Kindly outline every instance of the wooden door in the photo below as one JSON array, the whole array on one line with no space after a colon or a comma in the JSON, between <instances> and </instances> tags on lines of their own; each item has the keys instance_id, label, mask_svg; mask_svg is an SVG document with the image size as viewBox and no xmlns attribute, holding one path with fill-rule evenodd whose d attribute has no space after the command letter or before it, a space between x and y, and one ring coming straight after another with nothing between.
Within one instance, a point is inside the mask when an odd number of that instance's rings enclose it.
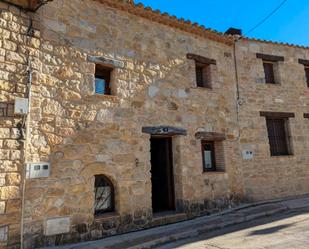
<instances>
[{"instance_id":1,"label":"wooden door","mask_svg":"<svg viewBox=\"0 0 309 249\"><path fill-rule=\"evenodd\" d=\"M162 212L171 210L175 210L174 188L173 169L172 146L172 137L151 137L151 169L152 191L152 202L153 212Z\"/></svg>"}]
</instances>

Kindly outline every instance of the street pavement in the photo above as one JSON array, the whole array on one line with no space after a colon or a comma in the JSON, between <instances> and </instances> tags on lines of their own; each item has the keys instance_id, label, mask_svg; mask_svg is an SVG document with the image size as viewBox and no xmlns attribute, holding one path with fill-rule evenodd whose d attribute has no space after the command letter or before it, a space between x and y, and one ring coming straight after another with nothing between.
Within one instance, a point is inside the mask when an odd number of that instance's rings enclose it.
<instances>
[{"instance_id":1,"label":"street pavement","mask_svg":"<svg viewBox=\"0 0 309 249\"><path fill-rule=\"evenodd\" d=\"M264 218L236 225L188 239L175 242L161 247L157 247L157 249L227 249L309 249L309 208L305 208L301 209L289 211Z\"/></svg>"}]
</instances>

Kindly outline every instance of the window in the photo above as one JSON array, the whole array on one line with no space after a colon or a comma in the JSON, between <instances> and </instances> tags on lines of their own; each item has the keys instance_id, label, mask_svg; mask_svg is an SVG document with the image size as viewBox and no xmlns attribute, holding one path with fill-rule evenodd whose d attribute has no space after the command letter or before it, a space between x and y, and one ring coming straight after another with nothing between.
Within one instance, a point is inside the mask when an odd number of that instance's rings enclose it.
<instances>
[{"instance_id":1,"label":"window","mask_svg":"<svg viewBox=\"0 0 309 249\"><path fill-rule=\"evenodd\" d=\"M210 79L210 65L208 64L204 64L196 62L196 78L197 86L200 87L211 88Z\"/></svg>"},{"instance_id":2,"label":"window","mask_svg":"<svg viewBox=\"0 0 309 249\"><path fill-rule=\"evenodd\" d=\"M203 164L203 168L204 172L209 171L216 171L216 167L215 150L215 145L214 141L202 141L202 150Z\"/></svg>"},{"instance_id":3,"label":"window","mask_svg":"<svg viewBox=\"0 0 309 249\"><path fill-rule=\"evenodd\" d=\"M0 103L0 117L13 117L14 115L14 105L13 103L1 102Z\"/></svg>"},{"instance_id":4,"label":"window","mask_svg":"<svg viewBox=\"0 0 309 249\"><path fill-rule=\"evenodd\" d=\"M213 80L214 76L214 70L213 66L216 65L216 60L207 58L199 55L191 54L187 54L187 59L194 60L195 64L196 81L196 85L199 87L208 88L212 88L211 84Z\"/></svg>"},{"instance_id":5,"label":"window","mask_svg":"<svg viewBox=\"0 0 309 249\"><path fill-rule=\"evenodd\" d=\"M279 62L283 62L284 61L284 57L282 56L265 54L257 53L256 56L258 59L262 59L263 63L264 72L265 76L265 83L270 84L276 84L280 83L279 66Z\"/></svg>"},{"instance_id":6,"label":"window","mask_svg":"<svg viewBox=\"0 0 309 249\"><path fill-rule=\"evenodd\" d=\"M305 67L305 72L307 85L309 88L309 66L307 67Z\"/></svg>"},{"instance_id":7,"label":"window","mask_svg":"<svg viewBox=\"0 0 309 249\"><path fill-rule=\"evenodd\" d=\"M271 156L291 155L290 143L289 142L288 120L287 118L278 118L266 117L266 121L268 134L270 149Z\"/></svg>"},{"instance_id":8,"label":"window","mask_svg":"<svg viewBox=\"0 0 309 249\"><path fill-rule=\"evenodd\" d=\"M263 64L265 76L265 83L271 84L275 84L276 82L275 83L274 67L274 63L272 62L263 61Z\"/></svg>"},{"instance_id":9,"label":"window","mask_svg":"<svg viewBox=\"0 0 309 249\"><path fill-rule=\"evenodd\" d=\"M106 67L99 64L97 64L95 70L95 93L98 94L107 95L111 95L110 81L111 77L112 68Z\"/></svg>"},{"instance_id":10,"label":"window","mask_svg":"<svg viewBox=\"0 0 309 249\"><path fill-rule=\"evenodd\" d=\"M8 226L4 226L0 227L0 243L7 242L8 238Z\"/></svg>"},{"instance_id":11,"label":"window","mask_svg":"<svg viewBox=\"0 0 309 249\"><path fill-rule=\"evenodd\" d=\"M110 180L106 177L102 175L96 175L95 178L95 196L94 211L96 216L100 215L105 213L114 211L114 189L113 185Z\"/></svg>"}]
</instances>

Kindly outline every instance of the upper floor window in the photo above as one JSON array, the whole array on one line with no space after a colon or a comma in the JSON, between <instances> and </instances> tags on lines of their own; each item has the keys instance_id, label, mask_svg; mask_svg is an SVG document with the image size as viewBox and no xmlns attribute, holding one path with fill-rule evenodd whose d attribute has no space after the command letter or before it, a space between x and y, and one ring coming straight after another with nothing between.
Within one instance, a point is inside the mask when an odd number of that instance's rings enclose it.
<instances>
[{"instance_id":1,"label":"upper floor window","mask_svg":"<svg viewBox=\"0 0 309 249\"><path fill-rule=\"evenodd\" d=\"M284 57L257 53L257 55L256 53L257 58L262 59L263 63L264 72L265 78L265 83L268 84L276 84L280 83L279 81L278 62L280 61L284 61Z\"/></svg>"},{"instance_id":2,"label":"upper floor window","mask_svg":"<svg viewBox=\"0 0 309 249\"><path fill-rule=\"evenodd\" d=\"M305 67L305 73L307 85L309 88L309 66Z\"/></svg>"},{"instance_id":3,"label":"upper floor window","mask_svg":"<svg viewBox=\"0 0 309 249\"><path fill-rule=\"evenodd\" d=\"M294 113L281 113L261 112L261 116L265 116L266 118L266 123L269 141L270 151L271 156L291 155L292 153L290 141L290 136L289 132L288 119L290 117L294 117Z\"/></svg>"},{"instance_id":4,"label":"upper floor window","mask_svg":"<svg viewBox=\"0 0 309 249\"><path fill-rule=\"evenodd\" d=\"M114 211L114 188L112 182L106 177L102 175L96 175L95 178L95 196L94 211L96 216L100 215L105 213Z\"/></svg>"},{"instance_id":5,"label":"upper floor window","mask_svg":"<svg viewBox=\"0 0 309 249\"><path fill-rule=\"evenodd\" d=\"M197 55L191 54L187 54L187 58L195 61L195 65L196 83L197 87L210 88L212 88L212 72L211 67L214 65L216 65L216 61L212 59L207 58Z\"/></svg>"},{"instance_id":6,"label":"upper floor window","mask_svg":"<svg viewBox=\"0 0 309 249\"><path fill-rule=\"evenodd\" d=\"M304 65L305 74L305 78L307 86L308 88L309 86L309 60L301 59L299 59L299 63Z\"/></svg>"},{"instance_id":7,"label":"upper floor window","mask_svg":"<svg viewBox=\"0 0 309 249\"><path fill-rule=\"evenodd\" d=\"M111 95L111 88L110 84L112 68L106 67L99 64L96 64L95 73L95 92L96 94Z\"/></svg>"},{"instance_id":8,"label":"upper floor window","mask_svg":"<svg viewBox=\"0 0 309 249\"><path fill-rule=\"evenodd\" d=\"M271 84L275 84L275 80L274 67L274 63L272 62L263 61L264 72L265 76L265 83Z\"/></svg>"},{"instance_id":9,"label":"upper floor window","mask_svg":"<svg viewBox=\"0 0 309 249\"><path fill-rule=\"evenodd\" d=\"M197 86L200 87L211 88L210 79L210 65L208 64L204 64L196 62L196 78Z\"/></svg>"}]
</instances>

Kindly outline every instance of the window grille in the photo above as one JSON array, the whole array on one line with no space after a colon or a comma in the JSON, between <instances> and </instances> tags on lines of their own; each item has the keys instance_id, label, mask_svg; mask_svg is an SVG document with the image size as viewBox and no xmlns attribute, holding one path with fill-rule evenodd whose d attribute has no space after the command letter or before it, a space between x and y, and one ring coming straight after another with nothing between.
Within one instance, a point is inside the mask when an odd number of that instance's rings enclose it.
<instances>
[{"instance_id":1,"label":"window grille","mask_svg":"<svg viewBox=\"0 0 309 249\"><path fill-rule=\"evenodd\" d=\"M95 196L94 211L96 216L100 215L105 213L114 211L114 189L113 185L110 180L106 177L102 175L96 175L95 178Z\"/></svg>"},{"instance_id":2,"label":"window grille","mask_svg":"<svg viewBox=\"0 0 309 249\"><path fill-rule=\"evenodd\" d=\"M13 117L14 115L14 104L12 103L0 102L0 117Z\"/></svg>"}]
</instances>

